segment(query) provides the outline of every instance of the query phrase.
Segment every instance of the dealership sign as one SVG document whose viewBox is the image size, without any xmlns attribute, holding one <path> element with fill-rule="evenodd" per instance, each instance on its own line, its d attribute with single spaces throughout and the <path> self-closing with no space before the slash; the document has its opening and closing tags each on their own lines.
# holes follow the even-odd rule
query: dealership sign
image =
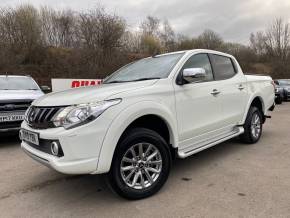
<svg viewBox="0 0 290 218">
<path fill-rule="evenodd" d="M 67 89 L 76 88 L 87 86 L 93 86 L 100 85 L 102 81 L 101 79 L 51 79 L 52 86 L 52 90 L 53 92 L 67 90 Z"/>
</svg>

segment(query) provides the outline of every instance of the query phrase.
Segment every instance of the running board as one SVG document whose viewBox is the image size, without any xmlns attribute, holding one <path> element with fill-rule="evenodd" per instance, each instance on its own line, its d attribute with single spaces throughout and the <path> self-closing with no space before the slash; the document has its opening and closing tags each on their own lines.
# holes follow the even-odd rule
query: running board
<svg viewBox="0 0 290 218">
<path fill-rule="evenodd" d="M 244 133 L 244 128 L 242 127 L 236 127 L 234 131 L 229 134 L 218 139 L 213 140 L 213 141 L 206 144 L 202 145 L 199 147 L 195 148 L 191 150 L 186 149 L 186 151 L 178 151 L 178 157 L 181 158 L 185 158 L 201 151 L 211 147 L 213 146 L 221 143 Z"/>
</svg>

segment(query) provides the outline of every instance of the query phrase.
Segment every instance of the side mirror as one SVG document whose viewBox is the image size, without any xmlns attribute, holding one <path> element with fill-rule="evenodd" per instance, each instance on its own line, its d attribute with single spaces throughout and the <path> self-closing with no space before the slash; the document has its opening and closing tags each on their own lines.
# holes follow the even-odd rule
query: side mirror
<svg viewBox="0 0 290 218">
<path fill-rule="evenodd" d="M 188 68 L 183 70 L 183 79 L 190 83 L 193 82 L 197 82 L 201 81 L 206 78 L 206 73 L 205 69 L 201 68 Z"/>
<path fill-rule="evenodd" d="M 48 86 L 41 86 L 41 90 L 45 93 L 47 93 L 51 91 L 51 88 Z"/>
</svg>

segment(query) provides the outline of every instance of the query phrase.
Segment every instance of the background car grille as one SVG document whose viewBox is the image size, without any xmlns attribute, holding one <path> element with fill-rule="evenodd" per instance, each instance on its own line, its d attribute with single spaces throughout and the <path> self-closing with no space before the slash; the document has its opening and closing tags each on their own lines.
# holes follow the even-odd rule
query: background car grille
<svg viewBox="0 0 290 218">
<path fill-rule="evenodd" d="M 30 107 L 27 113 L 27 121 L 29 126 L 36 129 L 42 129 L 53 128 L 55 127 L 52 121 L 52 119 L 56 113 L 60 111 L 64 107 L 37 107 L 33 106 L 31 107 Z"/>
<path fill-rule="evenodd" d="M 25 100 L 21 99 L 20 100 L 16 99 L 12 100 L 0 100 L 0 113 L 1 115 L 10 114 L 23 114 L 24 116 L 25 111 L 28 109 L 31 104 L 33 100 L 29 99 Z M 0 131 L 4 129 L 6 129 L 19 128 L 22 122 L 22 120 L 19 121 L 1 122 L 0 123 Z"/>
<path fill-rule="evenodd" d="M 0 101 L 0 112 L 4 112 L 21 111 L 26 111 L 30 105 L 32 101 L 33 100 L 10 100 L 8 101 Z"/>
</svg>

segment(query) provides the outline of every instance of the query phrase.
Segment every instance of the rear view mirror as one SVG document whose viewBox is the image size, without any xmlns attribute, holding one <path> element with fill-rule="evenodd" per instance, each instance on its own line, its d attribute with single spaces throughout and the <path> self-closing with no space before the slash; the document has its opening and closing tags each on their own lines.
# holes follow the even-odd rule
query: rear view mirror
<svg viewBox="0 0 290 218">
<path fill-rule="evenodd" d="M 206 71 L 202 68 L 188 68 L 183 70 L 183 79 L 186 80 L 186 81 L 191 83 L 192 82 L 196 82 L 201 81 L 206 78 Z"/>
<path fill-rule="evenodd" d="M 41 86 L 41 90 L 45 93 L 47 93 L 51 91 L 51 88 L 48 86 Z"/>
</svg>

